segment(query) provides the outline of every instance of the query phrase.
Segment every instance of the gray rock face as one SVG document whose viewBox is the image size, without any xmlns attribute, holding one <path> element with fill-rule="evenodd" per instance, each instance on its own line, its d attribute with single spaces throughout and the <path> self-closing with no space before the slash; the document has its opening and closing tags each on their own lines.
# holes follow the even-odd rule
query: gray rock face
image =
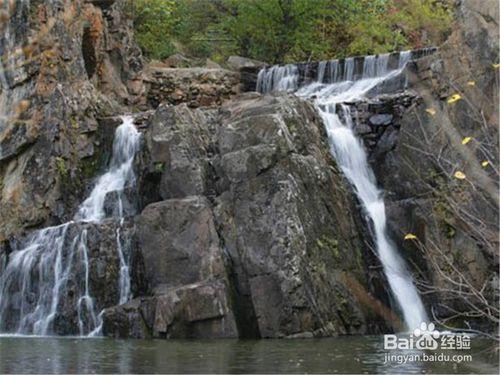
<svg viewBox="0 0 500 375">
<path fill-rule="evenodd" d="M 350 211 L 341 213 L 340 207 L 355 207 L 342 177 L 332 160 L 325 143 L 323 125 L 309 104 L 292 97 L 282 96 L 253 99 L 228 105 L 229 114 L 218 133 L 222 170 L 229 182 L 229 187 L 216 200 L 216 216 L 232 265 L 238 292 L 249 299 L 241 309 L 246 322 L 255 320 L 260 337 L 279 337 L 309 332 L 315 335 L 366 332 L 368 322 L 358 301 L 350 296 L 341 279 L 344 272 L 362 282 L 364 277 L 361 271 L 364 245 L 362 236 L 357 230 L 360 220 Z M 349 315 L 349 323 L 341 321 L 345 315 Z M 352 254 L 347 258 L 341 254 Z M 247 305 L 254 309 L 245 310 Z"/>
<path fill-rule="evenodd" d="M 224 267 L 221 248 L 213 219 L 212 212 L 206 199 L 202 197 L 189 197 L 182 199 L 172 199 L 148 205 L 141 214 L 138 220 L 138 244 L 144 259 L 145 271 L 152 289 L 155 290 L 167 287 L 175 287 L 208 279 L 224 278 Z"/>
<path fill-rule="evenodd" d="M 285 95 L 274 97 L 250 93 L 233 99 L 217 111 L 207 108 L 190 109 L 186 105 L 160 106 L 150 120 L 146 132 L 146 149 L 142 156 L 138 185 L 142 186 L 145 206 L 137 221 L 137 241 L 148 286 L 135 300 L 126 305 L 108 309 L 105 315 L 104 333 L 112 336 L 157 337 L 259 337 L 316 336 L 349 333 L 377 332 L 387 325 L 369 304 L 364 305 L 362 295 L 387 302 L 379 271 L 364 271 L 376 261 L 366 245 L 363 220 L 358 216 L 352 194 L 330 156 L 322 123 L 311 105 L 293 96 Z M 361 294 L 353 295 L 348 286 L 353 282 L 360 287 Z M 134 323 L 139 315 L 143 323 Z"/>
<path fill-rule="evenodd" d="M 151 293 L 147 293 L 148 297 L 135 299 L 124 305 L 108 309 L 104 315 L 104 334 L 117 337 L 134 337 L 195 338 L 239 337 L 230 303 L 230 287 L 226 275 L 222 249 L 208 201 L 203 197 L 192 196 L 182 199 L 171 199 L 148 205 L 139 216 L 137 227 L 138 247 L 144 267 L 143 275 Z"/>
<path fill-rule="evenodd" d="M 150 152 L 148 156 L 152 161 L 149 166 L 149 174 L 153 179 L 155 174 L 161 176 L 160 185 L 158 191 L 161 199 L 178 198 L 193 195 L 200 195 L 207 194 L 210 187 L 207 176 L 211 173 L 211 166 L 209 160 L 210 155 L 214 153 L 214 145 L 209 142 L 212 133 L 214 133 L 217 110 L 200 109 L 192 110 L 183 104 L 175 107 L 164 105 L 160 106 L 150 122 L 148 131 L 145 136 Z"/>
</svg>

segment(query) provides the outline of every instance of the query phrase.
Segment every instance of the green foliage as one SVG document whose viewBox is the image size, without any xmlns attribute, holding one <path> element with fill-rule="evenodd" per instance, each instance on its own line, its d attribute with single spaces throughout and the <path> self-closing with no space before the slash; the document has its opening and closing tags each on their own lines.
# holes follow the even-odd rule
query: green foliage
<svg viewBox="0 0 500 375">
<path fill-rule="evenodd" d="M 265 61 L 270 63 L 327 59 L 344 56 L 377 53 L 440 44 L 444 39 L 451 23 L 450 0 L 134 0 L 134 20 L 139 43 L 149 57 L 162 58 L 174 52 L 179 52 L 196 57 L 209 57 L 216 61 L 223 61 L 232 53 Z"/>
<path fill-rule="evenodd" d="M 156 162 L 154 165 L 154 169 L 156 173 L 160 173 L 164 172 L 165 168 L 165 163 L 161 162 Z"/>
<path fill-rule="evenodd" d="M 451 5 L 447 1 L 441 0 L 398 0 L 397 7 L 393 6 L 390 11 L 386 21 L 396 25 L 407 38 L 411 47 L 415 48 L 420 48 L 429 45 L 442 43 L 449 33 L 452 17 Z"/>
<path fill-rule="evenodd" d="M 137 41 L 145 54 L 149 57 L 159 59 L 167 57 L 176 51 L 172 43 L 172 34 L 173 28 L 177 21 L 174 14 L 177 4 L 176 0 L 131 0 L 128 4 L 133 18 Z"/>
</svg>

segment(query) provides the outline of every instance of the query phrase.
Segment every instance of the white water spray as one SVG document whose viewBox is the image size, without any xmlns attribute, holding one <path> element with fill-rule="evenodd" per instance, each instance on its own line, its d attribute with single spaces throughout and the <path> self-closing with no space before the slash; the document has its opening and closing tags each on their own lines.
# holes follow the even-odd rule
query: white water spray
<svg viewBox="0 0 500 375">
<path fill-rule="evenodd" d="M 75 280 L 79 284 L 73 289 L 80 293 L 75 300 L 74 312 L 76 311 L 78 331 L 80 335 L 99 335 L 102 324 L 101 313 L 97 314 L 95 303 L 90 286 L 90 268 L 87 229 L 78 227 L 78 231 L 73 238 L 68 238 L 68 229 L 74 225 L 83 225 L 87 222 L 97 223 L 106 217 L 104 207 L 107 193 L 116 192 L 116 201 L 111 202 L 118 207 L 120 225 L 116 232 L 116 240 L 120 271 L 119 276 L 119 295 L 116 302 L 125 303 L 130 297 L 130 283 L 129 266 L 122 241 L 121 228 L 123 224 L 122 193 L 127 185 L 134 185 L 133 160 L 139 146 L 140 134 L 136 129 L 130 116 L 123 116 L 121 125 L 116 129 L 111 163 L 108 170 L 101 176 L 87 199 L 81 204 L 73 221 L 58 226 L 46 228 L 32 234 L 23 248 L 12 252 L 0 278 L 0 330 L 14 330 L 19 334 L 50 335 L 53 322 L 58 317 L 62 295 L 66 293 L 72 278 L 77 273 L 83 270 L 83 280 Z M 19 321 L 16 327 L 8 327 L 4 326 L 8 320 Z"/>
<path fill-rule="evenodd" d="M 410 51 L 399 54 L 398 69 L 388 71 L 389 55 L 368 56 L 364 59 L 362 75 L 359 80 L 355 80 L 354 71 L 354 60 L 350 58 L 344 60 L 343 72 L 339 72 L 340 64 L 335 60 L 319 65 L 317 81 L 299 89 L 296 94 L 308 98 L 315 97 L 315 103 L 326 127 L 331 151 L 344 174 L 353 186 L 358 197 L 362 203 L 365 211 L 373 223 L 376 248 L 391 290 L 403 314 L 407 329 L 412 330 L 428 320 L 423 304 L 413 283 L 411 275 L 387 234 L 386 223 L 385 205 L 381 193 L 377 187 L 374 175 L 367 161 L 367 154 L 360 139 L 355 135 L 351 118 L 349 107 L 341 103 L 362 98 L 369 91 L 385 80 L 395 77 L 403 73 L 403 69 L 412 56 Z M 261 92 L 280 91 L 281 83 L 271 80 L 267 82 L 260 82 L 257 86 Z M 330 84 L 323 84 L 327 64 L 330 70 Z M 338 104 L 343 115 L 341 119 L 337 113 Z M 259 73 L 259 79 L 265 79 L 267 75 Z M 339 76 L 343 77 L 343 81 L 337 82 Z"/>
</svg>

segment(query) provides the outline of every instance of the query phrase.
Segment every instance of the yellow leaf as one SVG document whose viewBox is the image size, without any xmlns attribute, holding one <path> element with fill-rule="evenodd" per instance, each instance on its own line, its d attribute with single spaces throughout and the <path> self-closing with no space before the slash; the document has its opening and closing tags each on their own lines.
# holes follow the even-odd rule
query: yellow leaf
<svg viewBox="0 0 500 375">
<path fill-rule="evenodd" d="M 462 144 L 463 145 L 465 145 L 471 141 L 473 139 L 470 137 L 465 137 L 464 139 L 463 137 Z"/>
<path fill-rule="evenodd" d="M 404 240 L 413 240 L 417 239 L 417 236 L 411 233 L 409 233 L 405 235 Z"/>
<path fill-rule="evenodd" d="M 486 168 L 484 167 L 487 167 L 489 165 L 489 161 L 484 161 L 481 163 L 482 167 Z"/>
<path fill-rule="evenodd" d="M 467 84 L 469 86 L 475 86 L 475 81 L 468 81 Z"/>
<path fill-rule="evenodd" d="M 454 177 L 458 179 L 462 180 L 466 178 L 466 176 L 463 172 L 459 171 L 457 171 L 456 173 L 455 171 Z"/>
<path fill-rule="evenodd" d="M 451 104 L 456 102 L 461 99 L 461 96 L 459 94 L 455 94 L 453 95 L 447 100 L 448 104 Z"/>
<path fill-rule="evenodd" d="M 497 64 L 492 64 L 493 68 L 500 68 L 500 63 L 495 63 Z"/>
<path fill-rule="evenodd" d="M 436 110 L 433 108 L 427 108 L 426 111 L 428 113 L 432 116 L 434 116 L 436 114 Z"/>
</svg>

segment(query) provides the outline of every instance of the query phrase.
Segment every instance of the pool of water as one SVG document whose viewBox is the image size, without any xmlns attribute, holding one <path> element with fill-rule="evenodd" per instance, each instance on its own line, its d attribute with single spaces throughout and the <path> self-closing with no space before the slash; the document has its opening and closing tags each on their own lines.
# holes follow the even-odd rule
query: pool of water
<svg viewBox="0 0 500 375">
<path fill-rule="evenodd" d="M 466 354 L 472 356 L 470 361 L 429 362 L 409 362 L 400 364 L 395 361 L 386 361 L 386 352 L 383 348 L 383 336 L 358 336 L 321 339 L 286 340 L 125 340 L 42 337 L 0 337 L 0 373 L 371 373 L 498 373 L 498 352 L 495 343 L 485 340 L 474 339 L 470 350 L 441 351 L 449 356 Z M 407 350 L 398 354 L 410 354 Z M 399 353 L 390 351 L 394 356 Z"/>
</svg>

